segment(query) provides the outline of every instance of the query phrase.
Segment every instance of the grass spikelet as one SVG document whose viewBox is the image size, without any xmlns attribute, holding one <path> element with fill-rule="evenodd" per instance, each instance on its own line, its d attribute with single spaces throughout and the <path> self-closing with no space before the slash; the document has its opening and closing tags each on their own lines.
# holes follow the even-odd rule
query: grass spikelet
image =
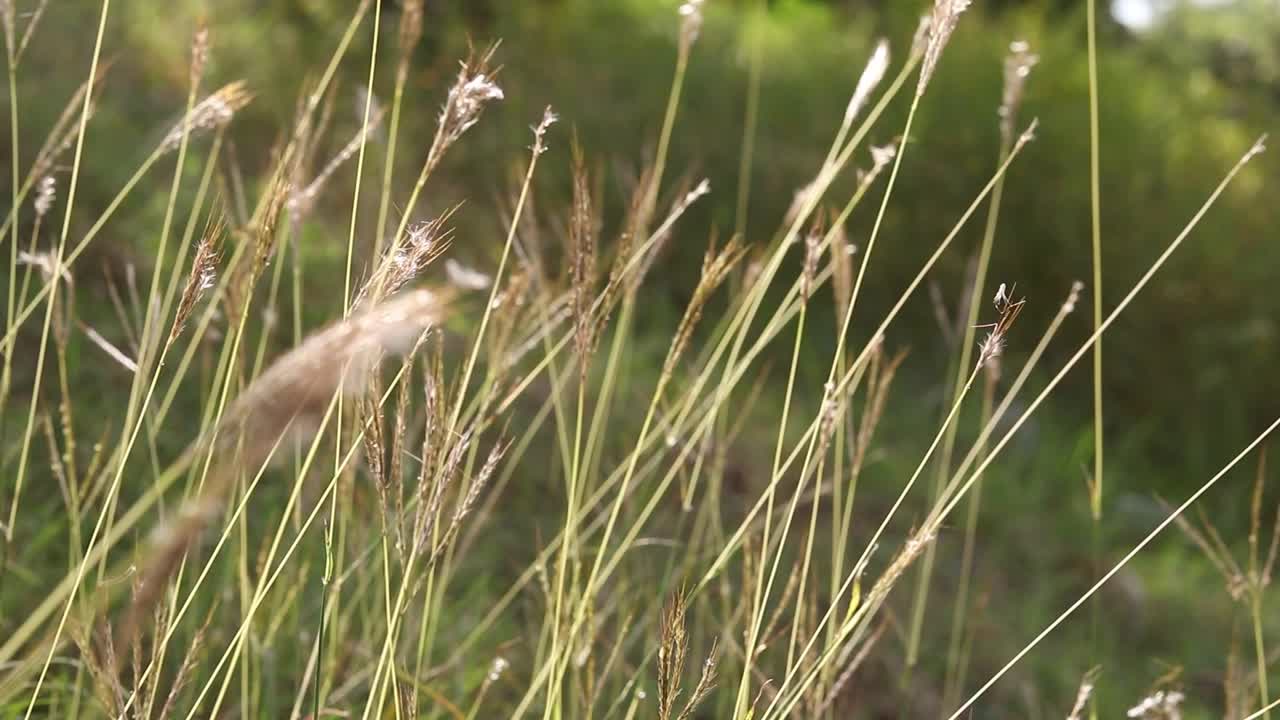
<svg viewBox="0 0 1280 720">
<path fill-rule="evenodd" d="M 217 220 L 210 222 L 198 244 L 189 275 L 182 291 L 172 327 L 167 342 L 171 345 L 181 333 L 195 306 L 206 291 L 213 287 L 216 279 L 217 266 L 220 261 L 225 224 L 224 218 L 219 215 Z"/>
</svg>

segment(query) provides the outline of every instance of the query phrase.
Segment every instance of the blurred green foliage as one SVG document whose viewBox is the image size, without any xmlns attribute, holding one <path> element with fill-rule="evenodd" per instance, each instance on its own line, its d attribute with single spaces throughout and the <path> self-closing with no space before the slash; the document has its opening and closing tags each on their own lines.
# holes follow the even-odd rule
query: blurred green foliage
<svg viewBox="0 0 1280 720">
<path fill-rule="evenodd" d="M 1040 118 L 1038 139 L 1010 172 L 994 259 L 993 278 L 1015 282 L 1029 299 L 1027 335 L 1053 312 L 1072 280 L 1089 278 L 1087 89 L 1081 4 L 1009 3 L 965 17 L 923 105 L 868 286 L 868 312 L 892 300 L 983 185 L 995 166 L 1002 58 L 1011 39 L 1026 39 L 1041 57 L 1029 84 L 1022 119 Z M 527 3 L 428 3 L 427 34 L 414 59 L 396 182 L 410 184 L 433 128 L 431 113 L 469 44 L 502 40 L 498 55 L 506 98 L 458 149 L 426 203 L 430 213 L 465 199 L 456 252 L 469 259 L 492 255 L 502 227 L 493 199 L 505 196 L 541 107 L 551 104 L 579 136 L 606 183 L 605 212 L 620 214 L 629 178 L 655 139 L 674 59 L 673 2 L 547 0 Z M 1262 180 L 1280 175 L 1277 155 L 1259 157 L 1200 224 L 1190 241 L 1105 339 L 1108 414 L 1117 431 L 1110 436 L 1188 482 L 1195 482 L 1247 432 L 1277 409 L 1280 295 L 1271 290 L 1280 253 L 1272 241 L 1277 213 Z M 1256 1 L 1225 9 L 1184 9 L 1149 36 L 1134 38 L 1112 23 L 1104 27 L 1101 74 L 1104 297 L 1109 310 L 1186 222 L 1227 168 L 1277 116 L 1273 17 Z M 673 172 L 710 179 L 715 192 L 684 225 L 665 288 L 673 314 L 696 278 L 696 258 L 709 227 L 724 235 L 733 230 L 750 52 L 762 53 L 761 105 L 750 184 L 749 240 L 767 241 L 798 188 L 812 178 L 875 36 L 886 36 L 901 59 L 922 8 L 913 3 L 712 2 L 708 24 L 695 51 L 673 143 Z M 213 5 L 183 0 L 158 17 L 149 4 L 124 4 L 113 17 L 108 54 L 115 60 L 92 128 L 81 207 L 85 215 L 98 211 L 182 108 L 189 30 L 203 15 L 212 32 L 211 75 L 216 82 L 245 78 L 258 97 L 234 126 L 232 153 L 252 179 L 348 24 L 348 2 L 234 0 Z M 49 81 L 24 88 L 23 134 L 33 147 L 83 74 L 86 45 L 35 44 L 33 61 Z M 355 96 L 367 77 L 367 32 L 339 66 L 331 146 L 334 153 L 358 127 Z M 145 253 L 164 196 L 154 193 L 147 208 L 123 214 L 101 251 Z M 307 253 L 336 264 L 348 201 L 334 190 L 328 210 L 307 232 Z M 982 228 L 972 221 L 935 276 L 944 298 L 957 298 Z M 932 309 L 922 293 L 894 341 L 911 344 L 922 357 L 941 356 Z M 397 3 L 384 2 L 375 93 L 389 97 L 396 54 Z M 48 21 L 71 37 L 91 37 L 93 3 L 56 3 Z M 1089 410 L 1088 373 L 1081 373 L 1053 405 L 1064 417 L 1084 419 Z M 567 192 L 567 162 L 551 162 L 540 179 L 547 208 Z M 906 110 L 899 102 L 873 132 L 871 142 L 890 142 Z M 870 204 L 850 223 L 855 242 L 870 229 Z M 1086 337 L 1087 311 L 1067 328 L 1072 341 Z M 354 168 L 347 166 L 335 186 L 349 187 Z M 1219 55 L 1239 60 L 1224 70 Z M 1248 376 L 1247 392 L 1234 381 Z"/>
</svg>

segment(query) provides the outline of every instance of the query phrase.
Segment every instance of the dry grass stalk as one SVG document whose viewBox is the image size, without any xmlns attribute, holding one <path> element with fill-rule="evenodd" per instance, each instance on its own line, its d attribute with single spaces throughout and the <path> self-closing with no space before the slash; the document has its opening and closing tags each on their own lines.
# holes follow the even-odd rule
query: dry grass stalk
<svg viewBox="0 0 1280 720">
<path fill-rule="evenodd" d="M 184 554 L 223 507 L 223 497 L 240 468 L 255 471 L 269 460 L 286 435 L 313 432 L 319 427 L 331 399 L 338 393 L 349 395 L 363 392 L 368 376 L 386 354 L 402 354 L 411 350 L 428 327 L 441 323 L 448 307 L 448 295 L 422 289 L 388 300 L 310 336 L 264 371 L 227 410 L 212 439 L 196 444 L 218 454 L 202 493 L 188 503 L 172 522 L 157 529 L 149 556 L 144 565 L 140 590 L 129 609 L 122 636 L 131 640 L 140 620 L 159 598 L 164 585 Z"/>
<path fill-rule="evenodd" d="M 167 153 L 177 149 L 183 137 L 204 131 L 210 131 L 225 127 L 239 110 L 244 108 L 254 98 L 246 88 L 244 81 L 236 81 L 221 88 L 196 105 L 167 133 L 160 146 L 160 153 Z"/>
</svg>

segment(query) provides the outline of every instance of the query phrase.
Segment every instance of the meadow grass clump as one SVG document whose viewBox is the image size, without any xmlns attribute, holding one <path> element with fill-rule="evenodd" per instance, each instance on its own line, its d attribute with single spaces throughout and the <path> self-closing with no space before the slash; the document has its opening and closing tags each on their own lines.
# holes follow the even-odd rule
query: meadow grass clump
<svg viewBox="0 0 1280 720">
<path fill-rule="evenodd" d="M 355 5 L 323 72 L 310 79 L 291 124 L 247 174 L 228 149 L 254 91 L 241 79 L 202 91 L 217 48 L 218 24 L 191 27 L 186 104 L 103 210 L 76 205 L 82 158 L 95 150 L 92 116 L 103 105 L 104 39 L 113 4 L 103 1 L 89 73 L 28 164 L 17 134 L 19 83 L 32 82 L 22 60 L 45 4 L 17 23 L 12 3 L 3 5 L 12 122 L 11 204 L 0 232 L 10 245 L 0 398 L 4 510 L 0 634 L 0 714 L 22 717 L 426 717 L 659 718 L 663 720 L 869 717 L 891 704 L 894 716 L 965 717 L 1024 658 L 1175 522 L 1226 577 L 1232 598 L 1248 606 L 1256 663 L 1230 675 L 1228 716 L 1257 717 L 1271 705 L 1264 601 L 1280 539 L 1260 540 L 1264 469 L 1258 470 L 1246 571 L 1211 524 L 1200 530 L 1184 517 L 1193 503 L 1268 439 L 1277 419 L 1115 563 L 1094 543 L 1096 580 L 1003 665 L 992 666 L 976 616 L 982 489 L 1006 448 L 1081 361 L 1131 306 L 1253 156 L 1264 150 L 1260 139 L 1224 175 L 1195 214 L 1108 312 L 1094 299 L 1094 328 L 1057 369 L 1043 367 L 1086 287 L 1029 288 L 991 278 L 1005 182 L 1035 139 L 1038 120 L 1019 119 L 1035 54 L 1026 42 L 1010 44 L 991 173 L 885 308 L 866 299 L 868 286 L 896 282 L 873 267 L 901 175 L 926 148 L 912 130 L 968 1 L 936 0 L 894 70 L 890 40 L 876 41 L 820 163 L 772 234 L 747 226 L 742 187 L 732 236 L 710 229 L 696 283 L 670 327 L 649 311 L 676 241 L 699 231 L 692 213 L 721 183 L 689 172 L 672 177 L 687 75 L 711 9 L 690 0 L 669 21 L 677 57 L 655 145 L 615 190 L 598 160 L 631 147 L 590 147 L 547 106 L 522 142 L 499 238 L 459 237 L 458 220 L 479 209 L 437 200 L 445 157 L 506 100 L 498 44 L 474 51 L 437 95 L 430 142 L 401 136 L 405 114 L 419 110 L 409 82 L 425 4 L 407 0 L 398 11 L 390 106 L 376 95 L 387 73 L 377 46 L 392 5 L 365 0 Z M 951 348 L 938 422 L 889 447 L 882 428 L 897 412 L 906 353 L 901 317 L 986 207 L 972 273 L 953 313 L 935 296 Z M 153 187 L 165 190 L 153 261 L 110 292 L 120 331 L 96 330 L 84 255 L 131 199 Z M 1079 691 L 1051 699 L 1061 717 L 1105 716 L 1106 662 L 1098 669 L 1069 668 Z M 1170 674 L 1124 706 L 1130 717 L 1175 717 L 1192 690 Z M 119 364 L 124 390 L 98 403 L 99 388 L 71 373 L 84 353 Z M 350 96 L 334 79 L 349 64 L 368 80 L 355 97 L 359 127 L 346 131 L 333 109 Z M 315 237 L 335 238 L 342 278 L 305 262 Z M 495 266 L 465 265 L 451 254 L 462 241 L 499 247 Z M 850 234 L 850 219 L 869 193 L 881 192 L 866 239 Z M 954 587 L 935 575 L 946 543 L 960 547 Z M 1091 521 L 1101 529 L 1101 452 L 1090 487 Z M 949 611 L 942 642 L 928 643 L 931 603 Z M 1062 300 L 1042 329 L 1022 310 Z M 902 127 L 880 127 L 895 101 L 908 107 Z M 566 187 L 548 187 L 547 165 L 568 170 Z M 16 357 L 33 358 L 31 380 L 14 376 Z M 891 667 L 898 690 L 869 691 Z M 349 50 L 364 35 L 373 39 L 367 58 Z M 891 453 L 909 473 L 882 472 Z M 751 166 L 750 122 L 741 167 Z M 168 185 L 152 176 L 174 161 Z"/>
</svg>

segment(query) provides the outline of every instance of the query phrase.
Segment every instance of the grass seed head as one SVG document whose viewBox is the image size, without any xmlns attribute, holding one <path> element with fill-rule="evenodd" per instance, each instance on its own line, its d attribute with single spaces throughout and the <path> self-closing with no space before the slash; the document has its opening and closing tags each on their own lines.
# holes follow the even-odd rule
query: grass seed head
<svg viewBox="0 0 1280 720">
<path fill-rule="evenodd" d="M 229 124 L 234 117 L 235 113 L 249 104 L 253 96 L 246 88 L 244 81 L 236 81 L 225 86 L 207 97 L 191 109 L 166 135 L 160 146 L 160 153 L 167 153 L 177 149 L 183 137 L 200 132 L 217 130 Z"/>
<path fill-rule="evenodd" d="M 882 38 L 877 44 L 870 58 L 861 75 L 845 111 L 844 122 L 848 126 L 860 112 L 876 87 L 882 80 L 887 70 L 889 63 L 889 43 Z"/>
<path fill-rule="evenodd" d="M 970 6 L 970 0 L 935 0 L 928 27 L 928 36 L 925 46 L 923 63 L 917 89 L 917 96 L 923 94 L 935 70 L 945 47 L 958 24 L 960 15 Z"/>
</svg>

